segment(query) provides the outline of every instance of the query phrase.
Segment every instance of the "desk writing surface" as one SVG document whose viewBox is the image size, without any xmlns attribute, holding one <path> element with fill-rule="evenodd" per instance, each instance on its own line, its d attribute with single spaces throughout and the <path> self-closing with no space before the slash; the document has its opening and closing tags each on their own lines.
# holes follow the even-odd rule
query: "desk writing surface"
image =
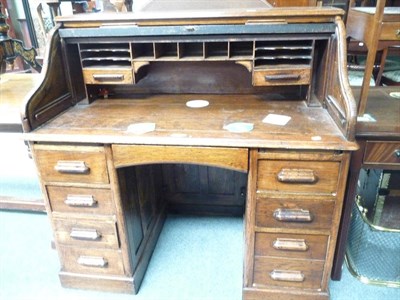
<svg viewBox="0 0 400 300">
<path fill-rule="evenodd" d="M 41 75 L 37 74 L 25 74 L 7 73 L 0 75 L 0 130 L 12 130 L 13 127 L 16 130 L 21 131 L 21 117 L 20 115 L 23 102 L 28 93 L 34 88 L 39 81 Z"/>
<path fill-rule="evenodd" d="M 249 147 L 283 147 L 306 148 L 311 146 L 317 149 L 354 149 L 356 145 L 345 140 L 342 134 L 329 116 L 326 110 L 320 107 L 308 108 L 304 101 L 274 101 L 266 100 L 260 95 L 178 95 L 139 96 L 135 99 L 122 99 L 98 100 L 88 105 L 78 105 L 26 137 L 30 139 L 55 141 L 58 137 L 64 141 L 77 142 L 181 145 Z M 128 131 L 128 125 L 147 122 L 155 123 L 156 127 L 154 131 L 143 134 L 136 134 Z M 254 123 L 254 129 L 249 132 L 236 133 L 227 131 L 224 126 L 236 122 Z M 263 119 L 270 114 L 291 117 L 286 125 L 279 125 L 264 123 Z M 204 99 L 209 101 L 209 106 L 201 108 L 191 108 L 186 106 L 186 102 L 194 99 Z"/>
</svg>

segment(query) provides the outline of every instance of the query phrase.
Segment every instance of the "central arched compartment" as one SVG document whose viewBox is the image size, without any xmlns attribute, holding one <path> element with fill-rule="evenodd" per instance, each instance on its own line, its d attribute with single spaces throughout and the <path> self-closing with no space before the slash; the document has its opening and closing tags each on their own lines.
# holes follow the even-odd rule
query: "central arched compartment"
<svg viewBox="0 0 400 300">
<path fill-rule="evenodd" d="M 245 209 L 248 174 L 248 150 L 241 148 L 217 148 L 199 147 L 165 146 L 113 145 L 113 159 L 118 181 L 119 191 L 122 207 L 122 213 L 124 214 L 126 238 L 129 244 L 131 269 L 133 270 L 133 280 L 144 275 L 166 218 L 174 223 L 184 224 L 186 222 L 178 222 L 180 218 L 194 218 L 193 220 L 201 223 L 201 216 L 206 216 L 215 220 L 219 217 L 226 218 L 231 217 L 242 220 Z M 210 236 L 210 240 L 204 241 L 215 247 L 226 247 L 226 245 L 221 245 Z M 159 251 L 163 252 L 162 248 L 165 243 L 161 243 Z M 167 222 L 169 228 L 172 222 Z M 208 263 L 206 257 L 204 263 Z"/>
</svg>

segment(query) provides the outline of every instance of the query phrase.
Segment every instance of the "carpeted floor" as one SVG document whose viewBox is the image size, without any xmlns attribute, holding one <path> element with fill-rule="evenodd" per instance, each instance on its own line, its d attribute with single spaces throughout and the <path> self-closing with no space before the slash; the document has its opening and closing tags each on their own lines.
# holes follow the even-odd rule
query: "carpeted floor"
<svg viewBox="0 0 400 300">
<path fill-rule="evenodd" d="M 96 292 L 62 288 L 58 279 L 59 263 L 56 251 L 51 248 L 52 235 L 49 221 L 45 214 L 0 211 L 0 299 L 9 300 L 74 299 L 97 300 L 110 299 L 117 300 L 140 299 L 163 300 L 230 300 L 241 299 L 243 239 L 243 222 L 242 218 L 217 217 L 195 217 L 170 215 L 165 224 L 138 295 Z M 395 300 L 400 299 L 400 289 L 365 285 L 350 275 L 345 267 L 342 281 L 330 282 L 331 300 Z"/>
</svg>

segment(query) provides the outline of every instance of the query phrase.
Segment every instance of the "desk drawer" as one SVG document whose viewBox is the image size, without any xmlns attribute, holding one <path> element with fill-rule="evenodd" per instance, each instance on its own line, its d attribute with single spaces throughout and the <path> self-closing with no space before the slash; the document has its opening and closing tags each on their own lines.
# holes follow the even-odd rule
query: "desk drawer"
<svg viewBox="0 0 400 300">
<path fill-rule="evenodd" d="M 90 69 L 92 68 L 83 69 L 83 74 L 84 80 L 86 84 L 133 84 L 133 77 L 132 70 L 129 66 L 128 68 L 112 68 L 108 69 L 104 68 L 100 69 Z"/>
<path fill-rule="evenodd" d="M 70 218 L 54 218 L 53 220 L 55 235 L 57 242 L 64 245 L 84 247 L 90 248 L 90 247 L 119 249 L 119 244 L 116 226 L 116 222 L 109 220 L 108 221 L 102 220 L 81 220 Z"/>
<path fill-rule="evenodd" d="M 101 249 L 92 249 L 73 247 L 66 247 L 62 246 L 59 250 L 63 271 L 78 273 L 91 274 L 124 275 L 124 269 L 121 252 L 117 250 Z"/>
<path fill-rule="evenodd" d="M 287 234 L 283 233 L 263 233 L 259 232 L 255 234 L 255 255 L 258 256 L 281 257 L 299 259 L 312 259 L 325 260 L 328 241 L 328 236 L 324 235 Z"/>
<path fill-rule="evenodd" d="M 254 285 L 275 286 L 280 286 L 302 288 L 317 289 L 321 287 L 324 265 L 324 261 L 312 260 L 281 259 L 273 258 L 255 257 L 254 266 Z"/>
<path fill-rule="evenodd" d="M 400 36 L 399 32 L 400 28 L 400 22 L 383 22 L 380 36 L 379 40 L 387 40 L 398 41 L 400 40 Z"/>
<path fill-rule="evenodd" d="M 303 68 L 284 68 L 261 70 L 255 70 L 253 74 L 253 86 L 268 86 L 291 85 L 306 85 L 310 84 L 310 78 L 311 70 L 308 66 Z"/>
<path fill-rule="evenodd" d="M 379 164 L 393 164 L 400 165 L 400 142 L 385 142 L 375 141 L 369 142 L 369 140 L 366 144 L 364 159 L 364 163 Z"/>
<path fill-rule="evenodd" d="M 317 193 L 332 194 L 336 193 L 340 164 L 339 162 L 323 161 L 268 160 L 258 160 L 258 168 L 257 189 L 270 191 L 295 193 Z"/>
<path fill-rule="evenodd" d="M 82 213 L 88 214 L 111 215 L 115 213 L 114 204 L 111 191 L 108 189 L 99 189 L 75 187 L 46 186 L 51 208 L 53 212 Z"/>
<path fill-rule="evenodd" d="M 268 228 L 315 229 L 323 229 L 327 230 L 331 229 L 335 201 L 320 198 L 314 197 L 307 199 L 299 199 L 287 197 L 279 198 L 258 198 L 256 202 L 256 226 Z"/>
<path fill-rule="evenodd" d="M 106 161 L 104 150 L 102 147 L 69 147 L 43 146 L 39 145 L 34 147 L 35 157 L 36 161 L 41 177 L 44 182 L 62 182 L 85 183 L 109 183 Z"/>
</svg>

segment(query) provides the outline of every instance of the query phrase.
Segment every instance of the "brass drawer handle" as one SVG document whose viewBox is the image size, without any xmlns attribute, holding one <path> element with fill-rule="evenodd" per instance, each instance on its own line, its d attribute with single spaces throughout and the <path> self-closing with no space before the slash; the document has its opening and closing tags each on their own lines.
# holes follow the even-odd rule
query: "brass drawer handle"
<svg viewBox="0 0 400 300">
<path fill-rule="evenodd" d="M 122 74 L 93 74 L 93 79 L 97 81 L 120 81 L 124 80 L 124 75 Z"/>
<path fill-rule="evenodd" d="M 303 251 L 303 252 L 307 251 L 309 247 L 304 239 L 299 239 L 281 238 L 277 238 L 277 239 L 273 241 L 272 245 L 274 249 L 279 250 L 299 251 Z"/>
<path fill-rule="evenodd" d="M 276 281 L 285 281 L 298 282 L 302 282 L 305 280 L 305 276 L 304 275 L 301 271 L 281 270 L 273 270 L 270 274 L 271 279 L 272 279 Z"/>
<path fill-rule="evenodd" d="M 310 222 L 313 220 L 313 216 L 311 214 L 309 210 L 303 209 L 286 209 L 278 208 L 273 212 L 273 216 L 275 220 L 286 222 Z"/>
<path fill-rule="evenodd" d="M 54 168 L 57 171 L 61 173 L 72 174 L 88 174 L 90 170 L 90 169 L 86 164 L 84 161 L 67 161 L 62 160 L 58 161 Z"/>
<path fill-rule="evenodd" d="M 284 168 L 278 173 L 277 178 L 279 182 L 286 183 L 302 183 L 313 184 L 317 182 L 318 178 L 312 169 L 292 169 Z"/>
<path fill-rule="evenodd" d="M 101 233 L 100 233 L 95 229 L 86 229 L 76 228 L 72 228 L 70 233 L 70 237 L 74 239 L 83 240 L 99 240 L 101 237 Z"/>
<path fill-rule="evenodd" d="M 277 74 L 275 75 L 267 75 L 263 78 L 265 78 L 265 81 L 271 81 L 288 80 L 298 80 L 300 79 L 300 75 L 296 74 Z"/>
<path fill-rule="evenodd" d="M 80 256 L 77 261 L 78 263 L 79 264 L 83 266 L 96 267 L 104 268 L 108 265 L 108 261 L 106 259 L 102 257 L 88 256 Z"/>
<path fill-rule="evenodd" d="M 64 201 L 65 204 L 69 206 L 90 207 L 94 207 L 97 203 L 93 195 L 67 195 L 66 199 Z"/>
</svg>

